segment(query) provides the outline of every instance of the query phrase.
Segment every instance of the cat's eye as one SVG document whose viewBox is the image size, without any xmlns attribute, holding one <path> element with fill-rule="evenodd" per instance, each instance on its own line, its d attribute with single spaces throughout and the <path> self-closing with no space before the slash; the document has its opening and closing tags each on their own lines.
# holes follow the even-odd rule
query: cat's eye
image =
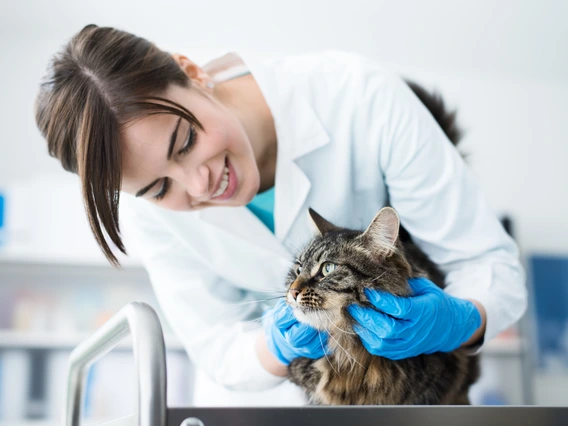
<svg viewBox="0 0 568 426">
<path fill-rule="evenodd" d="M 324 277 L 328 275 L 333 272 L 336 269 L 337 265 L 331 262 L 326 262 L 322 265 L 321 272 Z"/>
<path fill-rule="evenodd" d="M 302 273 L 302 269 L 301 265 L 296 265 L 296 267 L 295 271 L 297 275 L 300 275 L 301 271 Z"/>
</svg>

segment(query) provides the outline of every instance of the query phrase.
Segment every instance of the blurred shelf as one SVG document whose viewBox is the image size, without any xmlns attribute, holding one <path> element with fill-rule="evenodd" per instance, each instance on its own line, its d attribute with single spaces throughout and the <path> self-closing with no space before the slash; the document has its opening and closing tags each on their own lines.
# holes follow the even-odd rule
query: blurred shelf
<svg viewBox="0 0 568 426">
<path fill-rule="evenodd" d="M 39 420 L 30 420 L 12 421 L 8 422 L 2 421 L 0 419 L 0 425 L 7 426 L 61 426 L 61 424 L 56 422 L 57 421 Z"/>
<path fill-rule="evenodd" d="M 93 334 L 62 334 L 43 332 L 21 332 L 6 330 L 0 330 L 0 350 L 7 349 L 34 349 L 57 350 L 71 350 L 90 337 Z M 165 340 L 166 350 L 184 351 L 184 349 L 182 345 L 176 337 L 172 335 L 165 335 Z M 132 345 L 129 337 L 127 337 L 116 347 L 120 349 L 131 349 Z"/>
<path fill-rule="evenodd" d="M 0 256 L 0 287 L 4 285 L 9 286 L 24 280 L 30 284 L 34 283 L 43 285 L 49 282 L 78 282 L 82 284 L 105 283 L 112 285 L 135 284 L 151 285 L 148 276 L 143 266 L 132 265 L 117 269 L 105 264 L 54 263 L 37 261 L 19 258 L 10 260 L 10 257 Z"/>
<path fill-rule="evenodd" d="M 23 246 L 8 246 L 0 249 L 0 262 L 23 263 L 53 264 L 62 265 L 95 266 L 112 268 L 105 256 L 99 251 L 89 252 L 72 250 L 64 252 L 53 250 L 38 251 L 38 250 Z M 141 261 L 134 257 L 126 256 L 121 253 L 115 254 L 121 265 L 126 268 L 138 267 L 142 267 Z"/>
</svg>

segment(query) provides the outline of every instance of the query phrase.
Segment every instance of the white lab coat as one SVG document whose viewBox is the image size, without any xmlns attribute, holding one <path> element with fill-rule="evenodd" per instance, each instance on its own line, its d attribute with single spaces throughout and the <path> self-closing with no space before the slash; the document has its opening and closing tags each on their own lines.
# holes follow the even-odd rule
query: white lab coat
<svg viewBox="0 0 568 426">
<path fill-rule="evenodd" d="M 447 273 L 447 292 L 458 297 L 476 299 L 483 304 L 487 312 L 486 342 L 518 320 L 526 308 L 527 295 L 517 247 L 504 231 L 471 173 L 438 125 L 401 78 L 375 61 L 353 54 L 338 52 L 324 52 L 260 61 L 244 57 L 272 112 L 275 122 L 278 144 L 275 184 L 275 234 L 271 233 L 246 207 L 222 207 L 193 212 L 172 212 L 126 195 L 121 197 L 120 218 L 128 249 L 137 252 L 147 269 L 158 299 L 170 324 L 199 370 L 194 403 L 198 405 L 296 405 L 305 403 L 302 392 L 292 384 L 265 371 L 254 353 L 254 342 L 261 329 L 260 323 L 248 321 L 259 316 L 265 306 L 244 302 L 267 297 L 255 291 L 281 288 L 295 251 L 303 246 L 313 234 L 306 210 L 311 207 L 336 225 L 363 230 L 379 210 L 388 203 L 394 207 L 418 246 Z"/>
</svg>

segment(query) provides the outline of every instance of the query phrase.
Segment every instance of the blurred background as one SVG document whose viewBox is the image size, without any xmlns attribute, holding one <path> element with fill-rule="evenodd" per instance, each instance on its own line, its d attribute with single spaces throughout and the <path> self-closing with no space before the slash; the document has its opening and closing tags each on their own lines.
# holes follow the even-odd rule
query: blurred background
<svg viewBox="0 0 568 426">
<path fill-rule="evenodd" d="M 115 1 L 32 0 L 0 3 L 0 307 L 0 424 L 60 424 L 62 413 L 67 358 L 71 349 L 131 300 L 147 301 L 159 311 L 146 274 L 134 256 L 124 261 L 124 270 L 114 270 L 107 264 L 90 233 L 83 210 L 77 177 L 63 171 L 59 163 L 48 156 L 46 144 L 35 127 L 33 102 L 49 58 L 85 25 L 113 26 L 151 40 L 164 50 L 182 53 L 200 64 L 229 51 L 261 55 L 291 54 L 326 49 L 348 50 L 371 56 L 426 87 L 440 92 L 450 107 L 458 109 L 458 121 L 464 130 L 463 151 L 496 213 L 503 218 L 520 247 L 527 274 L 530 299 L 529 310 L 520 323 L 488 344 L 483 354 L 483 376 L 471 393 L 475 404 L 513 404 L 568 405 L 568 131 L 568 3 L 564 0 L 393 1 L 333 0 Z M 122 345 L 89 370 L 84 416 L 95 422 L 116 418 L 134 411 L 136 385 L 132 355 L 127 345 Z M 191 405 L 192 396 L 192 366 L 181 347 L 164 322 L 168 355 L 168 405 Z"/>
</svg>

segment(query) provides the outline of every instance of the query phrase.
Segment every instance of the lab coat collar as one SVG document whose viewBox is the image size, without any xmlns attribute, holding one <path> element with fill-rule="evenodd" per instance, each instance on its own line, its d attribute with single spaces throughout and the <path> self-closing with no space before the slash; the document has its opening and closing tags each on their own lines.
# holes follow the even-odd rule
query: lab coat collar
<svg viewBox="0 0 568 426">
<path fill-rule="evenodd" d="M 250 243 L 289 257 L 287 250 L 283 247 L 281 242 L 285 243 L 290 231 L 308 196 L 311 186 L 305 167 L 309 167 L 307 163 L 297 161 L 329 143 L 330 138 L 307 98 L 294 85 L 294 79 L 278 79 L 275 71 L 276 67 L 268 67 L 245 56 L 244 61 L 249 67 L 267 102 L 274 118 L 277 137 L 277 160 L 275 180 L 275 202 L 274 209 L 275 233 L 273 234 L 245 207 L 212 208 L 198 211 L 198 217 L 204 221 L 242 238 Z M 229 212 L 235 220 L 225 220 Z M 251 239 L 251 228 L 255 234 Z M 234 226 L 237 222 L 243 226 Z"/>
<path fill-rule="evenodd" d="M 278 129 L 278 153 L 280 157 L 277 161 L 277 167 L 275 179 L 275 234 L 282 242 L 288 235 L 309 194 L 311 183 L 308 172 L 309 162 L 300 160 L 316 150 L 329 143 L 329 136 L 306 98 L 296 90 L 296 92 L 291 92 L 287 102 L 282 103 L 280 108 L 285 109 L 279 118 Z"/>
</svg>

